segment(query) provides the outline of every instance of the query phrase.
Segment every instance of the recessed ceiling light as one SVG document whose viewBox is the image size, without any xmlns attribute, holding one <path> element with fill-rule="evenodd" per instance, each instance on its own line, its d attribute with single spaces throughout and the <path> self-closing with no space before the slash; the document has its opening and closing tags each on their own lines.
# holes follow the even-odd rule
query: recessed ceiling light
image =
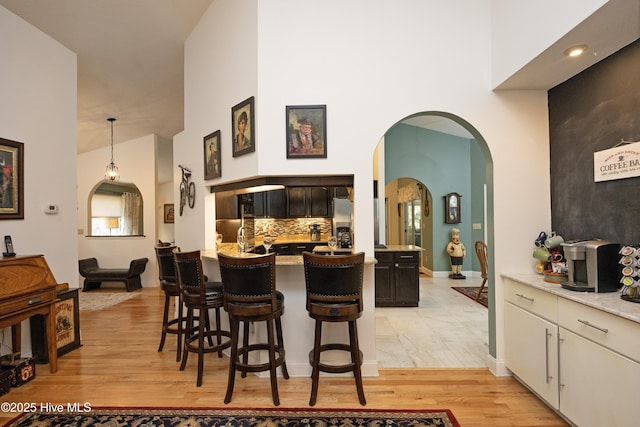
<svg viewBox="0 0 640 427">
<path fill-rule="evenodd" d="M 565 55 L 571 57 L 576 57 L 581 55 L 588 47 L 587 45 L 579 45 L 568 48 L 564 52 Z"/>
</svg>

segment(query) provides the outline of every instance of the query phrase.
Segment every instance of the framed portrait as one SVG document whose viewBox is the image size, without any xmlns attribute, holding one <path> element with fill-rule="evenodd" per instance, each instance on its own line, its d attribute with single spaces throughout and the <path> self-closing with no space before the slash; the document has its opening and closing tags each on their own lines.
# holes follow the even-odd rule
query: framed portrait
<svg viewBox="0 0 640 427">
<path fill-rule="evenodd" d="M 220 130 L 218 130 L 204 137 L 204 156 L 205 180 L 221 177 L 221 157 Z"/>
<path fill-rule="evenodd" d="M 286 106 L 286 130 L 287 140 L 286 144 L 287 158 L 327 158 L 326 111 L 326 105 L 310 105 L 308 106 Z"/>
<path fill-rule="evenodd" d="M 0 138 L 0 168 L 2 173 L 0 175 L 0 219 L 24 219 L 24 144 L 22 143 Z"/>
<path fill-rule="evenodd" d="M 233 157 L 237 157 L 255 151 L 255 140 L 254 97 L 251 97 L 232 107 L 232 153 Z"/>
<path fill-rule="evenodd" d="M 174 223 L 175 213 L 174 204 L 164 204 L 164 223 Z"/>
</svg>

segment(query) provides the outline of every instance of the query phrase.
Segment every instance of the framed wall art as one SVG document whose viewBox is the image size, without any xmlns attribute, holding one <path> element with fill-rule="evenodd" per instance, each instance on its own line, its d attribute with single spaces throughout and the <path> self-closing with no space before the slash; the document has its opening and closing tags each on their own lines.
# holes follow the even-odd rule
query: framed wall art
<svg viewBox="0 0 640 427">
<path fill-rule="evenodd" d="M 251 97 L 232 107 L 232 153 L 233 157 L 237 157 L 255 151 L 255 147 L 254 104 L 254 97 Z"/>
<path fill-rule="evenodd" d="M 326 105 L 310 105 L 308 106 L 286 106 L 286 130 L 287 140 L 286 144 L 287 158 L 327 158 L 326 123 Z"/>
<path fill-rule="evenodd" d="M 174 204 L 164 204 L 164 223 L 174 223 L 175 213 Z"/>
<path fill-rule="evenodd" d="M 24 144 L 6 139 L 0 137 L 0 219 L 24 219 Z"/>
<path fill-rule="evenodd" d="M 205 180 L 221 177 L 221 153 L 220 134 L 220 130 L 218 130 L 204 137 L 204 156 Z"/>
</svg>

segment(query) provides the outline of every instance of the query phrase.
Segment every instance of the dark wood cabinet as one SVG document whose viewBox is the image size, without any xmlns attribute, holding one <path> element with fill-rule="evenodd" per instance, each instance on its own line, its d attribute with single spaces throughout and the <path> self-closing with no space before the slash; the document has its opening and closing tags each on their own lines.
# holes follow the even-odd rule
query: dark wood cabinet
<svg viewBox="0 0 640 427">
<path fill-rule="evenodd" d="M 239 211 L 238 196 L 230 192 L 223 192 L 221 193 L 215 193 L 216 213 L 216 219 L 236 219 L 240 218 Z"/>
<path fill-rule="evenodd" d="M 387 306 L 399 306 L 414 307 L 418 306 L 419 298 L 419 251 L 376 251 L 375 255 L 378 262 L 375 266 L 375 305 L 380 307 Z"/>
<path fill-rule="evenodd" d="M 302 217 L 332 217 L 331 200 L 331 189 L 326 187 L 291 187 L 287 189 L 287 217 L 291 218 Z"/>
<path fill-rule="evenodd" d="M 276 190 L 254 193 L 253 196 L 254 216 L 260 218 L 286 218 L 286 193 L 284 189 Z"/>
</svg>

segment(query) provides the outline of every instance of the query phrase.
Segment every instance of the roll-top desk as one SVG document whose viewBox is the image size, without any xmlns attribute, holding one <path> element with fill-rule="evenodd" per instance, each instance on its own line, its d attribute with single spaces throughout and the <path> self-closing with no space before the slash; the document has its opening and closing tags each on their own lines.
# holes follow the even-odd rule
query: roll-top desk
<svg viewBox="0 0 640 427">
<path fill-rule="evenodd" d="M 42 255 L 26 255 L 20 256 L 0 258 L 0 328 L 12 326 L 12 340 L 13 352 L 19 352 L 21 347 L 21 327 L 20 322 L 37 314 L 44 315 L 45 321 L 50 373 L 57 372 L 57 355 L 55 325 L 55 308 L 57 283 L 46 261 Z"/>
</svg>

